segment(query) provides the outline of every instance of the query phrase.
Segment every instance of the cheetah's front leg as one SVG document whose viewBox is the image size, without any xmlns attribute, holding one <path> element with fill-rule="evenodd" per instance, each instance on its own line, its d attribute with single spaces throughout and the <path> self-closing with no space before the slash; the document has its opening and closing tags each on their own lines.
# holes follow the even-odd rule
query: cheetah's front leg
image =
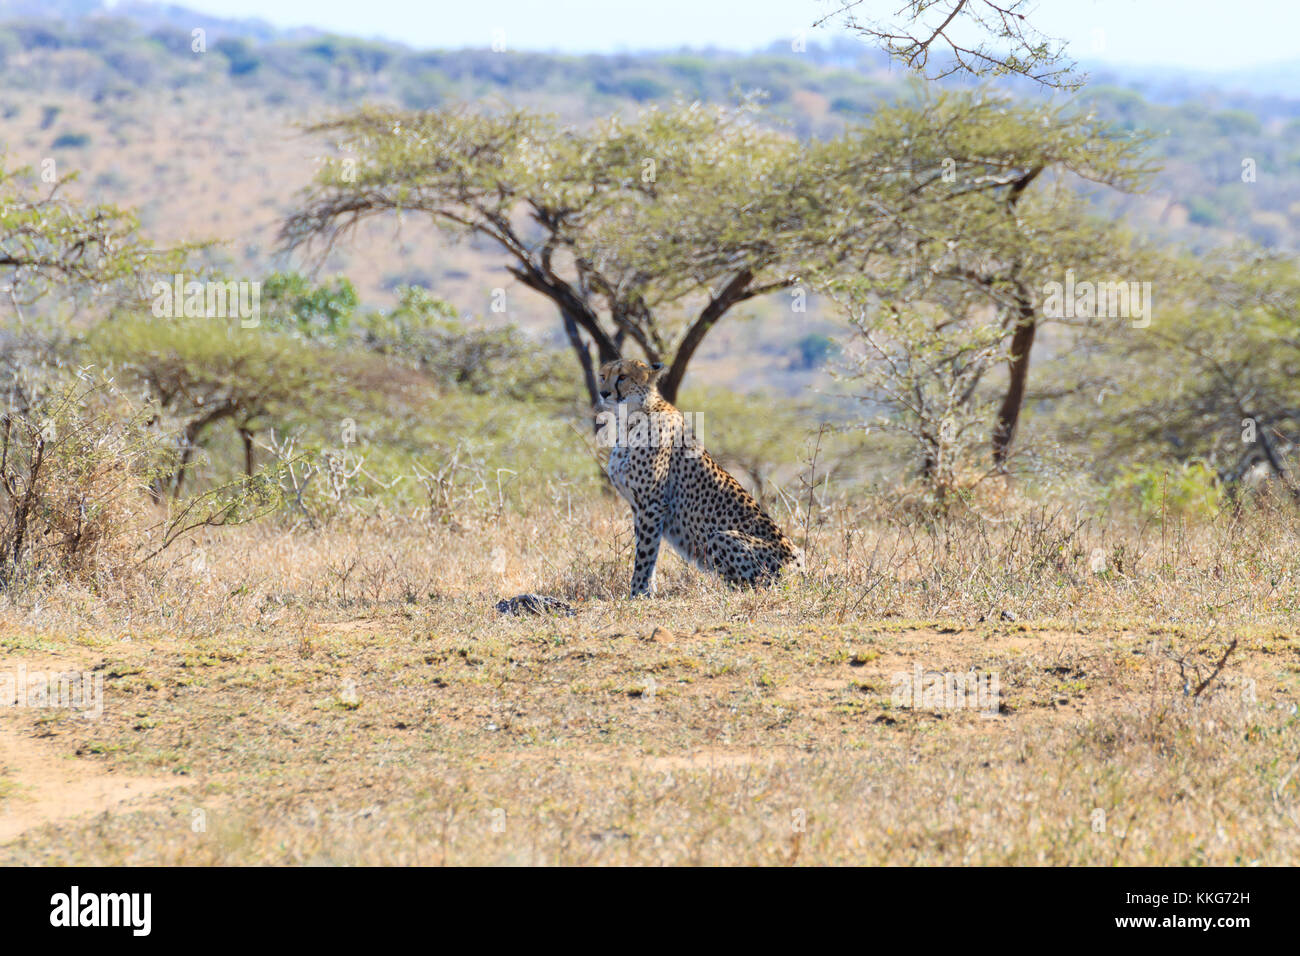
<svg viewBox="0 0 1300 956">
<path fill-rule="evenodd" d="M 655 594 L 655 572 L 662 536 L 662 518 L 656 511 L 635 515 L 636 548 L 631 586 L 631 597 Z"/>
</svg>

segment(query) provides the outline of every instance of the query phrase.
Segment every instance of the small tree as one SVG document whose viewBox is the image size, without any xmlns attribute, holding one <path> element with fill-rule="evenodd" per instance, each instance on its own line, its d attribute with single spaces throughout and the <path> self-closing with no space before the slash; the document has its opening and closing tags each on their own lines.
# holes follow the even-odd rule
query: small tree
<svg viewBox="0 0 1300 956">
<path fill-rule="evenodd" d="M 7 400 L 0 418 L 0 588 L 38 572 L 87 578 L 127 573 L 195 527 L 239 521 L 271 505 L 271 484 L 247 479 L 180 502 L 175 512 L 157 512 L 143 492 L 173 468 L 175 446 L 148 424 L 149 410 L 136 408 L 111 380 L 95 381 L 89 368 L 73 376 L 68 369 L 86 324 L 66 322 L 69 306 L 92 303 L 96 319 L 124 307 L 141 305 L 155 275 L 175 271 L 195 245 L 160 251 L 139 233 L 135 215 L 111 206 L 82 203 L 63 197 L 69 177 L 54 179 L 28 169 L 0 169 L 0 301 L 8 305 L 0 363 Z"/>
<path fill-rule="evenodd" d="M 692 355 L 714 324 L 736 304 L 793 283 L 789 250 L 759 223 L 753 189 L 769 192 L 764 180 L 787 167 L 798 148 L 789 139 L 755 125 L 750 110 L 706 109 L 694 104 L 666 111 L 648 110 L 630 124 L 613 118 L 587 131 L 559 127 L 552 119 L 520 110 L 490 117 L 465 109 L 412 113 L 368 111 L 311 129 L 338 136 L 345 156 L 328 164 L 281 231 L 290 248 L 322 240 L 326 249 L 363 219 L 390 212 L 419 211 L 455 235 L 477 234 L 494 240 L 511 259 L 509 271 L 518 281 L 555 302 L 594 401 L 596 388 L 590 346 L 601 362 L 618 357 L 631 339 L 649 360 L 672 365 L 661 386 L 673 397 Z M 666 234 L 662 226 L 674 212 L 682 216 Z"/>
<path fill-rule="evenodd" d="M 852 372 L 857 388 L 855 395 L 873 409 L 868 426 L 905 435 L 918 453 L 920 477 L 942 497 L 969 477 L 964 471 L 974 466 L 972 450 L 986 442 L 988 424 L 996 407 L 996 396 L 984 385 L 986 376 L 1006 359 L 1007 340 L 1003 326 L 971 289 L 949 284 L 944 288 L 931 288 L 922 301 L 900 292 L 895 296 L 878 281 L 855 280 L 834 292 L 861 345 L 852 355 Z"/>
<path fill-rule="evenodd" d="M 72 359 L 74 334 L 66 314 L 79 306 L 93 304 L 95 313 L 104 316 L 120 305 L 143 302 L 144 291 L 155 273 L 171 271 L 195 246 L 182 246 L 169 251 L 158 250 L 139 233 L 135 215 L 112 206 L 86 204 L 64 197 L 73 175 L 55 179 L 28 168 L 10 169 L 0 165 L 0 327 L 4 332 L 0 353 L 0 387 L 4 389 L 6 411 L 24 416 L 51 387 L 62 386 L 54 372 Z"/>
<path fill-rule="evenodd" d="M 1300 481 L 1292 462 L 1300 437 L 1300 271 L 1293 259 L 1245 248 L 1212 255 L 1168 254 L 1163 259 L 1160 286 L 1165 291 L 1158 320 L 1146 328 L 1115 327 L 1095 359 L 1111 368 L 1104 411 L 1088 430 L 1102 460 L 1162 459 L 1181 463 L 1204 461 L 1212 463 L 1220 480 L 1233 490 L 1253 467 L 1261 464 L 1299 501 Z"/>
<path fill-rule="evenodd" d="M 895 423 L 918 441 L 922 473 L 929 481 L 951 482 L 958 454 L 974 451 L 973 428 L 984 425 L 993 468 L 1005 466 L 1027 396 L 1031 356 L 1040 326 L 1053 321 L 1088 327 L 1099 321 L 1095 315 L 1050 315 L 1044 307 L 1049 285 L 1074 271 L 1084 278 L 1133 272 L 1132 238 L 1092 214 L 1072 184 L 1082 180 L 1124 189 L 1138 188 L 1151 170 L 1140 154 L 1142 139 L 1117 135 L 1089 117 L 1062 109 L 1017 105 L 1001 97 L 927 96 L 927 117 L 942 130 L 931 139 L 915 137 L 916 121 L 903 111 L 904 125 L 886 115 L 871 125 L 909 143 L 905 149 L 928 151 L 909 160 L 939 180 L 910 187 L 915 192 L 930 188 L 942 201 L 901 203 L 859 277 L 847 283 L 829 279 L 868 359 L 859 368 L 869 383 L 868 399 L 893 409 L 900 416 Z M 993 370 L 1006 369 L 1005 385 L 991 381 Z"/>
<path fill-rule="evenodd" d="M 232 422 L 244 441 L 246 474 L 254 474 L 252 436 L 269 421 L 302 407 L 320 408 L 339 372 L 323 359 L 322 349 L 287 334 L 241 328 L 239 321 L 204 317 L 160 320 L 152 317 L 125 316 L 98 325 L 86 344 L 88 355 L 139 380 L 156 406 L 156 417 L 175 427 L 179 455 L 171 472 L 154 479 L 154 494 L 179 496 L 195 452 L 202 447 L 211 429 L 224 422 Z"/>
<path fill-rule="evenodd" d="M 111 380 L 95 380 L 85 373 L 75 379 L 70 376 L 35 399 L 27 409 L 0 414 L 0 590 L 47 575 L 95 582 L 128 576 L 192 529 L 244 522 L 275 508 L 280 500 L 274 480 L 261 476 L 224 484 L 179 502 L 169 511 L 150 508 L 146 488 L 172 468 L 175 448 L 148 425 L 149 409 L 134 407 Z"/>
</svg>

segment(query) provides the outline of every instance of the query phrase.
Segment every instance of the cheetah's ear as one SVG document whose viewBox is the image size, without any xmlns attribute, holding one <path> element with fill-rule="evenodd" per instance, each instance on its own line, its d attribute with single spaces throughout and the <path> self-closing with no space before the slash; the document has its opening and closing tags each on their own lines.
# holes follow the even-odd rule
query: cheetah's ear
<svg viewBox="0 0 1300 956">
<path fill-rule="evenodd" d="M 666 370 L 666 366 L 662 363 L 652 363 L 650 367 L 651 372 L 650 379 L 652 383 L 657 382 Z"/>
</svg>

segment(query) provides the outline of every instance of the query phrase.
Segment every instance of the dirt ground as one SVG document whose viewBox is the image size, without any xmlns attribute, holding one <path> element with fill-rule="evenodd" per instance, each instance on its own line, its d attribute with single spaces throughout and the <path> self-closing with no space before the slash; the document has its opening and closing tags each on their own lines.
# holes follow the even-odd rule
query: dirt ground
<svg viewBox="0 0 1300 956">
<path fill-rule="evenodd" d="M 20 631 L 0 637 L 0 672 L 82 669 L 104 678 L 104 713 L 96 720 L 59 708 L 0 709 L 0 863 L 148 864 L 1013 863 L 1044 864 L 1295 863 L 1298 853 L 1300 635 L 1266 626 L 1206 632 L 1110 620 L 835 620 L 839 612 L 816 615 L 812 597 L 788 590 L 761 594 L 714 591 L 646 601 L 587 600 L 575 618 L 507 618 L 468 596 L 231 615 L 226 630 L 156 629 L 130 638 L 84 630 L 74 638 Z M 997 696 L 899 697 L 915 675 L 997 676 Z"/>
</svg>

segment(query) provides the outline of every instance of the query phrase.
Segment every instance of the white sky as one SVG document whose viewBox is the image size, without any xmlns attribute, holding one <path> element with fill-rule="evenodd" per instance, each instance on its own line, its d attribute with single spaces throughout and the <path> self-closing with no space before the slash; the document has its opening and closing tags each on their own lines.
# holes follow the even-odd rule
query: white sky
<svg viewBox="0 0 1300 956">
<path fill-rule="evenodd" d="M 599 52 L 713 46 L 744 51 L 791 37 L 837 6 L 836 0 L 363 0 L 181 0 L 182 4 L 218 16 L 258 17 L 279 26 L 310 26 L 350 35 L 390 38 L 417 47 L 453 48 L 490 46 L 495 30 L 503 30 L 507 46 L 515 49 Z M 1228 70 L 1300 59 L 1300 0 L 1038 0 L 1031 20 L 1041 32 L 1069 41 L 1071 55 L 1082 62 L 1213 70 Z M 906 0 L 866 0 L 860 10 L 889 14 Z M 832 33 L 831 27 L 808 33 L 810 41 Z"/>
</svg>

